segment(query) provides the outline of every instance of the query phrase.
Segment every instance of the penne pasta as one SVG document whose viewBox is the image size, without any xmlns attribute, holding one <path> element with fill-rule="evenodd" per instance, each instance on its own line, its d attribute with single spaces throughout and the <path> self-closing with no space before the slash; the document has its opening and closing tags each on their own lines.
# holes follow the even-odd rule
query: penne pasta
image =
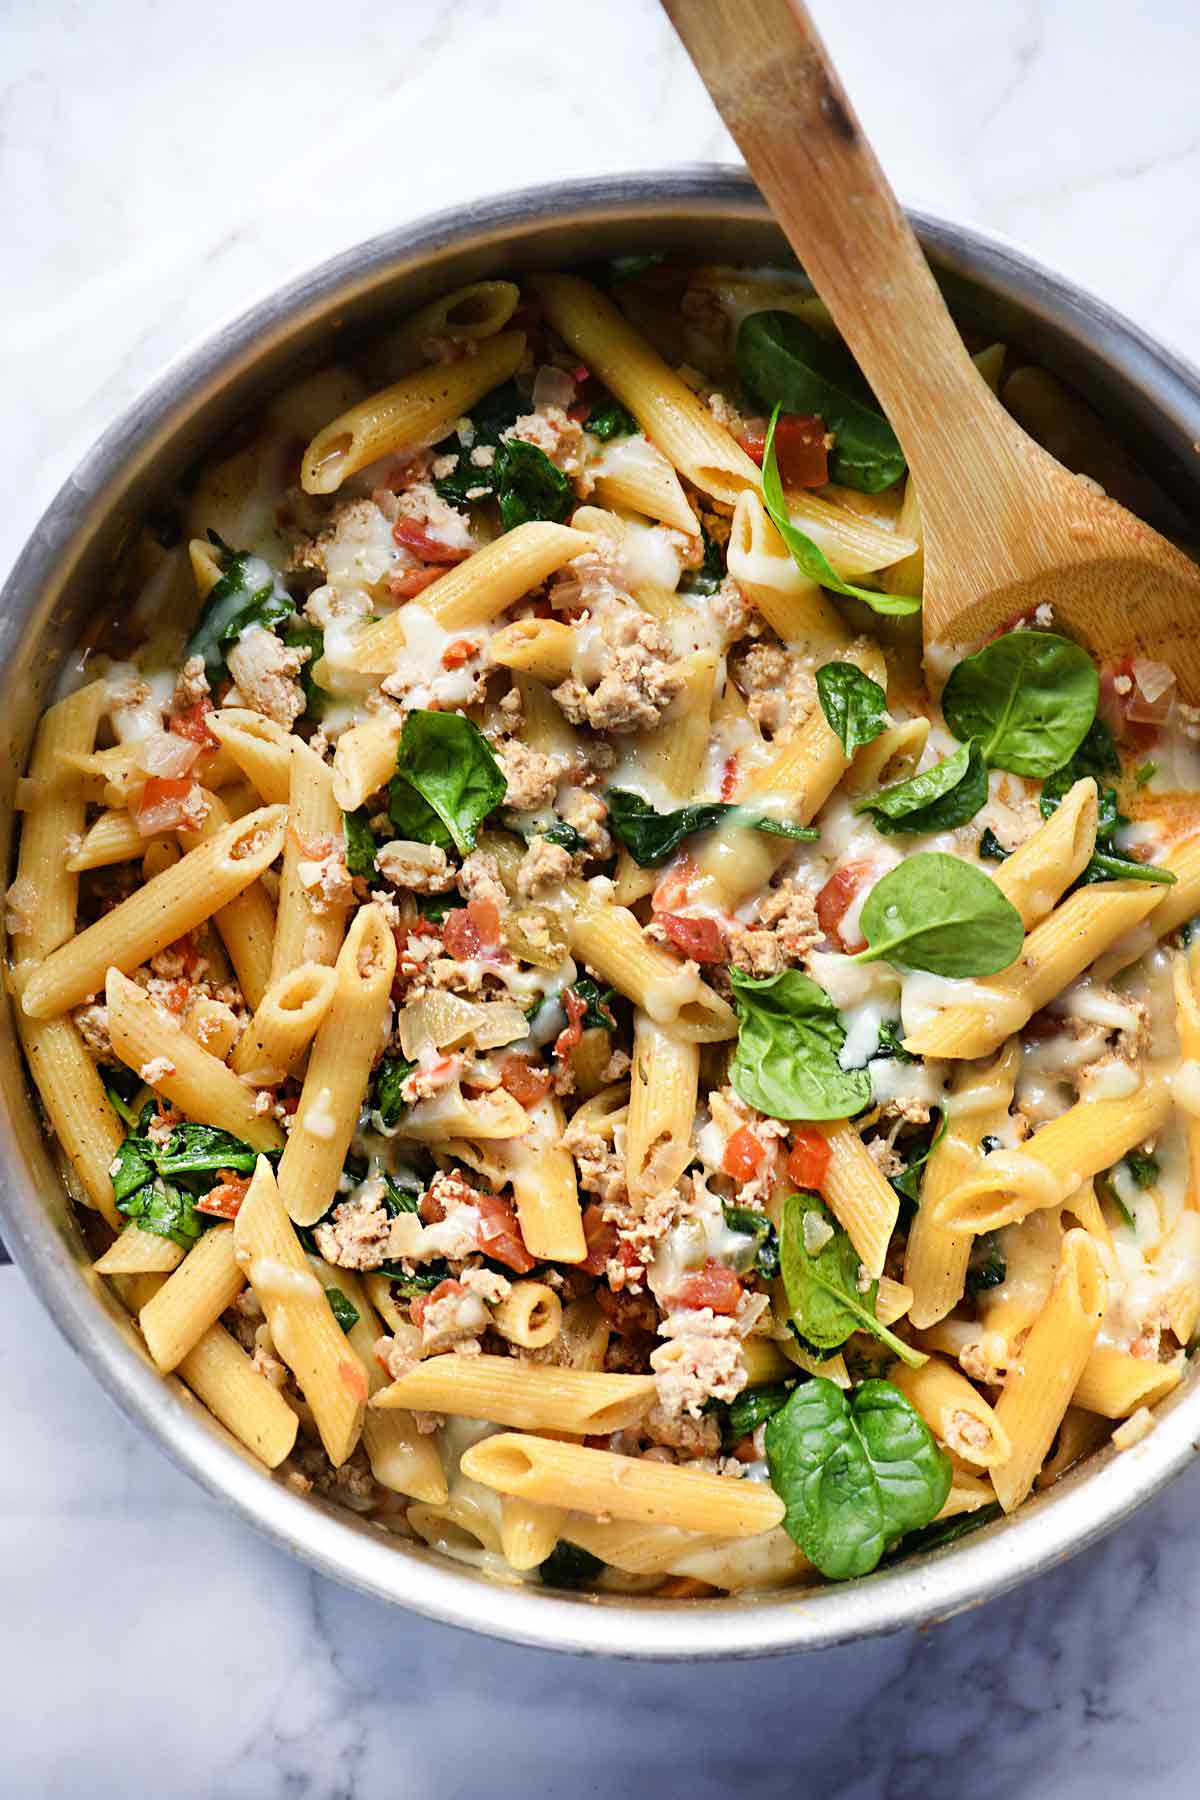
<svg viewBox="0 0 1200 1800">
<path fill-rule="evenodd" d="M 636 1424 L 655 1403 L 654 1376 L 611 1375 L 515 1361 L 485 1354 L 468 1358 L 437 1355 L 424 1361 L 374 1396 L 371 1405 L 450 1413 L 532 1431 L 561 1431 L 580 1436 L 604 1434 Z"/>
</svg>

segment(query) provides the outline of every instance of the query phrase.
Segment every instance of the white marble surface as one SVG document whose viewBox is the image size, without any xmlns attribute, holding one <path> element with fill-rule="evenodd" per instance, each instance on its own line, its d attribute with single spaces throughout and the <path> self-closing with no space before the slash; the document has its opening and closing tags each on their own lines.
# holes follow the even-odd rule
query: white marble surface
<svg viewBox="0 0 1200 1800">
<path fill-rule="evenodd" d="M 583 1664 L 475 1641 L 385 1610 L 309 1574 L 222 1512 L 123 1424 L 11 1270 L 0 1272 L 0 1793 L 13 1796 L 326 1797 L 519 1795 L 721 1794 L 1055 1800 L 1187 1793 L 1200 1742 L 1194 1691 L 1200 1652 L 1200 1470 L 1183 1480 L 1112 1541 L 1027 1590 L 939 1629 L 802 1660 L 690 1670 Z M 100 428 L 190 339 L 310 262 L 430 209 L 547 177 L 731 156 L 731 148 L 652 0 L 338 0 L 213 0 L 203 8 L 177 0 L 10 0 L 0 10 L 0 445 L 0 566 L 12 558 L 40 509 Z M 906 199 L 1017 239 L 1194 355 L 1200 352 L 1200 134 L 1194 99 L 1200 33 L 1194 0 L 905 0 L 813 0 L 864 119 Z"/>
</svg>

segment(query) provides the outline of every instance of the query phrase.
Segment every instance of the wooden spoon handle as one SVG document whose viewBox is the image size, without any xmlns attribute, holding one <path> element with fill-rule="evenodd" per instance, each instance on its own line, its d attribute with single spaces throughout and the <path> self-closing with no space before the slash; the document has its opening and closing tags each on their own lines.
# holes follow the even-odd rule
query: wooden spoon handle
<svg viewBox="0 0 1200 1800">
<path fill-rule="evenodd" d="M 900 439 L 921 488 L 921 466 L 940 465 L 963 450 L 960 434 L 970 414 L 1005 417 L 975 370 L 910 226 L 858 122 L 802 0 L 661 0 L 770 206 Z"/>
</svg>

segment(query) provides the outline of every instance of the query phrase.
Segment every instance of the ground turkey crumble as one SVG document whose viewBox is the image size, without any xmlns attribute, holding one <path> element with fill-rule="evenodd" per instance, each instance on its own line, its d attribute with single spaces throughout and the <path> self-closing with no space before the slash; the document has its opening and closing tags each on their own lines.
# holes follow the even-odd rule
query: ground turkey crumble
<svg viewBox="0 0 1200 1800">
<path fill-rule="evenodd" d="M 273 632 L 256 625 L 246 630 L 227 650 L 227 662 L 240 698 L 248 707 L 290 731 L 306 704 L 303 689 L 297 678 L 310 653 L 306 648 L 289 649 Z"/>
<path fill-rule="evenodd" d="M 517 885 L 519 893 L 524 897 L 543 898 L 554 892 L 571 872 L 572 859 L 569 851 L 541 836 L 535 835 L 531 840 L 517 872 Z"/>
<path fill-rule="evenodd" d="M 507 783 L 506 804 L 517 810 L 538 810 L 552 804 L 558 784 L 568 767 L 567 758 L 530 749 L 518 740 L 514 738 L 500 740 L 494 747 Z"/>
<path fill-rule="evenodd" d="M 376 1268 L 386 1259 L 392 1219 L 383 1206 L 381 1192 L 368 1191 L 338 1205 L 329 1220 L 317 1225 L 314 1232 L 319 1252 L 330 1264 L 347 1269 L 366 1270 Z"/>
<path fill-rule="evenodd" d="M 592 690 L 573 675 L 551 691 L 569 721 L 600 731 L 632 732 L 657 726 L 667 708 L 683 689 L 684 674 L 681 664 L 672 660 L 671 638 L 656 620 L 626 609 L 602 622 L 601 631 L 607 651 L 604 672 Z"/>
<path fill-rule="evenodd" d="M 652 1352 L 649 1362 L 655 1374 L 659 1406 L 668 1417 L 677 1417 L 685 1413 L 698 1420 L 708 1399 L 732 1401 L 746 1384 L 747 1374 L 741 1359 L 741 1338 L 737 1318 L 716 1314 L 709 1308 L 686 1308 L 666 1315 L 658 1326 L 659 1335 L 668 1341 Z"/>
<path fill-rule="evenodd" d="M 808 890 L 785 879 L 758 902 L 756 920 L 748 926 L 734 925 L 728 931 L 730 961 L 734 967 L 755 977 L 771 976 L 790 964 L 799 963 L 823 938 L 824 934 L 818 922 L 813 898 Z"/>
<path fill-rule="evenodd" d="M 455 887 L 456 875 L 444 851 L 438 846 L 404 840 L 393 840 L 378 848 L 376 859 L 379 870 L 385 880 L 395 886 L 412 892 L 430 895 L 446 893 Z"/>
</svg>

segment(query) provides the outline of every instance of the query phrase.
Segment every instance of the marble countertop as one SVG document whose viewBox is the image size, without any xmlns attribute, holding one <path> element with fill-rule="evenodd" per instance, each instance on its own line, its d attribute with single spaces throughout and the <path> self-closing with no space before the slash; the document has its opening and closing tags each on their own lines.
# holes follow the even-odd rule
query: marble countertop
<svg viewBox="0 0 1200 1800">
<path fill-rule="evenodd" d="M 938 1791 L 964 1800 L 1176 1796 L 1200 1747 L 1194 1671 L 1200 1658 L 1200 1469 L 1180 1481 L 1112 1539 L 1035 1585 L 943 1627 L 803 1659 L 691 1669 L 582 1663 L 486 1643 L 390 1611 L 315 1576 L 259 1539 L 181 1476 L 118 1416 L 12 1270 L 0 1270 L 0 1768 L 0 1791 L 29 1800 L 52 1796 L 454 1800 L 480 1792 L 596 1796 L 672 1793 L 904 1800 Z M 95 434 L 192 338 L 312 262 L 414 216 L 501 189 L 557 177 L 734 156 L 653 0 L 410 0 L 318 6 L 313 0 L 112 0 L 101 8 L 44 0 L 5 9 L 0 24 L 0 219 L 6 251 L 0 298 L 0 415 L 9 477 L 0 490 L 0 568 Z M 992 0 L 986 7 L 947 0 L 814 0 L 814 10 L 885 163 L 906 200 L 1013 238 L 1194 356 L 1200 353 L 1200 128 L 1195 119 L 1195 0 Z"/>
</svg>

